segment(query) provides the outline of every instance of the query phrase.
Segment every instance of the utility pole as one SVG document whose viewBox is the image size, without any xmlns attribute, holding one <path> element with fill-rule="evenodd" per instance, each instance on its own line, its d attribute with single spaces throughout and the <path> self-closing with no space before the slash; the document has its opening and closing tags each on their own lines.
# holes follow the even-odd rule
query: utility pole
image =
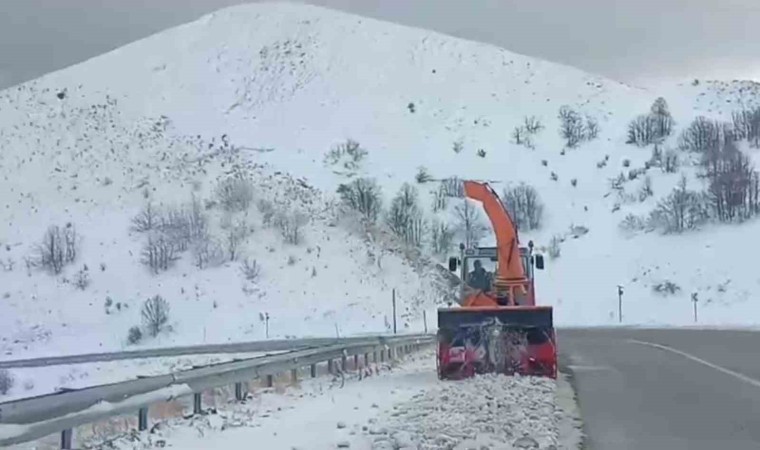
<svg viewBox="0 0 760 450">
<path fill-rule="evenodd" d="M 622 323 L 622 305 L 623 287 L 622 285 L 618 285 L 618 300 L 619 323 Z"/>
<path fill-rule="evenodd" d="M 392 297 L 393 317 L 393 333 L 397 335 L 397 330 L 396 309 L 396 292 L 395 287 L 392 291 Z"/>
<path fill-rule="evenodd" d="M 698 320 L 698 310 L 697 306 L 698 302 L 698 296 L 697 292 L 693 292 L 695 293 L 692 293 L 691 299 L 693 303 L 694 321 L 696 324 Z"/>
</svg>

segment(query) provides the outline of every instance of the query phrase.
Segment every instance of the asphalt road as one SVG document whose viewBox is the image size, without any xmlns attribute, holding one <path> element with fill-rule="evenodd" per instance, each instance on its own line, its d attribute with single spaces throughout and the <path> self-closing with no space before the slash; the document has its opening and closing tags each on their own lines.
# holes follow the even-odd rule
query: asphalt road
<svg viewBox="0 0 760 450">
<path fill-rule="evenodd" d="M 586 436 L 586 448 L 595 450 L 640 449 L 738 450 L 760 449 L 760 332 L 701 330 L 565 329 L 558 331 L 561 367 L 571 373 L 576 390 Z"/>
</svg>

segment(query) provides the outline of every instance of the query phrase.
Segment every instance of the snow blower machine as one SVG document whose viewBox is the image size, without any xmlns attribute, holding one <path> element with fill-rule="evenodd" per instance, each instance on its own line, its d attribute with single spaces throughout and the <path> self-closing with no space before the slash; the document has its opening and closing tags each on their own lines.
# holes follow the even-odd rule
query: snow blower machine
<svg viewBox="0 0 760 450">
<path fill-rule="evenodd" d="M 437 371 L 440 379 L 461 379 L 484 373 L 497 373 L 511 375 L 539 376 L 557 378 L 557 350 L 552 307 L 535 305 L 534 269 L 542 270 L 544 266 L 543 256 L 534 252 L 532 240 L 526 248 L 519 245 L 517 229 L 509 213 L 496 193 L 487 183 L 463 181 L 464 197 L 481 202 L 495 232 L 497 247 L 468 247 L 460 243 L 460 256 L 449 258 L 449 270 L 455 273 L 459 271 L 459 306 L 438 309 Z"/>
</svg>

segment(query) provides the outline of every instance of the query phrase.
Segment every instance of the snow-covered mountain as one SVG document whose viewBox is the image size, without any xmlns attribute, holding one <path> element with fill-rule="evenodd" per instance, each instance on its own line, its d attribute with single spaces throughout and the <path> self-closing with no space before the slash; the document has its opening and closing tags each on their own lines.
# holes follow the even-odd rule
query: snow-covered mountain
<svg viewBox="0 0 760 450">
<path fill-rule="evenodd" d="M 560 239 L 561 254 L 538 277 L 539 303 L 554 305 L 559 325 L 593 325 L 617 323 L 617 285 L 624 285 L 624 320 L 630 324 L 689 324 L 692 320 L 691 293 L 697 292 L 701 303 L 700 324 L 755 324 L 757 277 L 747 259 L 758 223 L 707 226 L 675 237 L 654 232 L 623 233 L 618 226 L 626 215 L 647 213 L 676 186 L 683 172 L 695 189 L 700 183 L 686 153 L 679 173 L 666 173 L 655 166 L 647 170 L 654 195 L 631 201 L 641 189 L 652 150 L 625 144 L 628 122 L 649 110 L 657 96 L 666 98 L 677 127 L 663 148 L 674 148 L 677 134 L 699 115 L 726 120 L 736 109 L 755 105 L 757 84 L 698 82 L 655 93 L 491 46 L 315 7 L 278 2 L 229 8 L 0 93 L 0 263 L 0 318 L 3 358 L 124 348 L 129 328 L 141 324 L 140 309 L 145 299 L 160 293 L 170 304 L 169 330 L 138 345 L 182 344 L 265 338 L 268 319 L 270 336 L 329 335 L 388 330 L 392 289 L 397 289 L 405 329 L 422 331 L 424 309 L 431 327 L 442 292 L 433 268 L 410 257 L 382 226 L 368 234 L 339 206 L 336 188 L 360 177 L 375 179 L 383 192 L 385 210 L 405 182 L 417 188 L 428 225 L 435 219 L 455 225 L 456 198 L 432 212 L 440 179 L 451 177 L 493 180 L 498 190 L 524 181 L 536 188 L 545 206 L 542 227 L 520 234 L 543 248 Z M 132 230 L 132 220 L 149 202 L 156 207 L 188 205 L 195 197 L 226 260 L 231 230 L 243 230 L 235 261 L 197 269 L 193 242 L 170 269 L 154 275 L 140 262 L 148 234 Z M 27 265 L 49 226 L 73 224 L 81 240 L 76 259 L 57 276 Z M 558 113 L 564 105 L 598 124 L 599 136 L 570 149 L 560 135 Z M 217 194 L 219 183 L 235 174 L 244 174 L 253 190 L 251 205 L 241 212 L 224 212 Z M 282 220 L 308 220 L 294 245 L 269 221 L 270 202 Z M 543 125 L 528 145 L 515 143 L 512 131 L 532 115 Z M 355 159 L 330 151 L 352 138 L 367 152 Z M 254 281 L 246 280 L 239 264 L 255 258 L 261 272 Z M 671 296 L 656 295 L 652 287 L 668 280 L 681 288 Z M 83 291 L 74 285 L 85 264 L 91 282 Z M 622 195 L 609 181 L 624 173 Z M 429 232 L 425 234 L 423 253 L 429 253 Z M 638 169 L 638 178 L 629 180 L 628 172 Z"/>
</svg>

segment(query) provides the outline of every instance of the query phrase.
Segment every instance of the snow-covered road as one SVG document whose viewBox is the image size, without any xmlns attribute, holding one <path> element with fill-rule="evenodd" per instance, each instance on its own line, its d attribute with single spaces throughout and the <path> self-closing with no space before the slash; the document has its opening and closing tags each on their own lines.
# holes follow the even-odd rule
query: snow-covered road
<svg viewBox="0 0 760 450">
<path fill-rule="evenodd" d="M 436 376 L 434 352 L 426 351 L 408 357 L 402 364 L 384 367 L 359 381 L 358 374 L 347 375 L 344 381 L 327 377 L 302 381 L 299 386 L 287 388 L 284 392 L 258 391 L 251 393 L 245 403 L 219 409 L 216 413 L 159 426 L 153 433 L 144 433 L 116 443 L 121 450 L 151 448 L 163 446 L 188 450 L 218 448 L 234 450 L 251 448 L 315 450 L 345 448 L 365 450 L 396 449 L 452 449 L 573 448 L 560 445 L 561 422 L 567 415 L 558 407 L 556 385 L 553 380 L 491 376 L 458 382 L 440 382 Z"/>
</svg>

